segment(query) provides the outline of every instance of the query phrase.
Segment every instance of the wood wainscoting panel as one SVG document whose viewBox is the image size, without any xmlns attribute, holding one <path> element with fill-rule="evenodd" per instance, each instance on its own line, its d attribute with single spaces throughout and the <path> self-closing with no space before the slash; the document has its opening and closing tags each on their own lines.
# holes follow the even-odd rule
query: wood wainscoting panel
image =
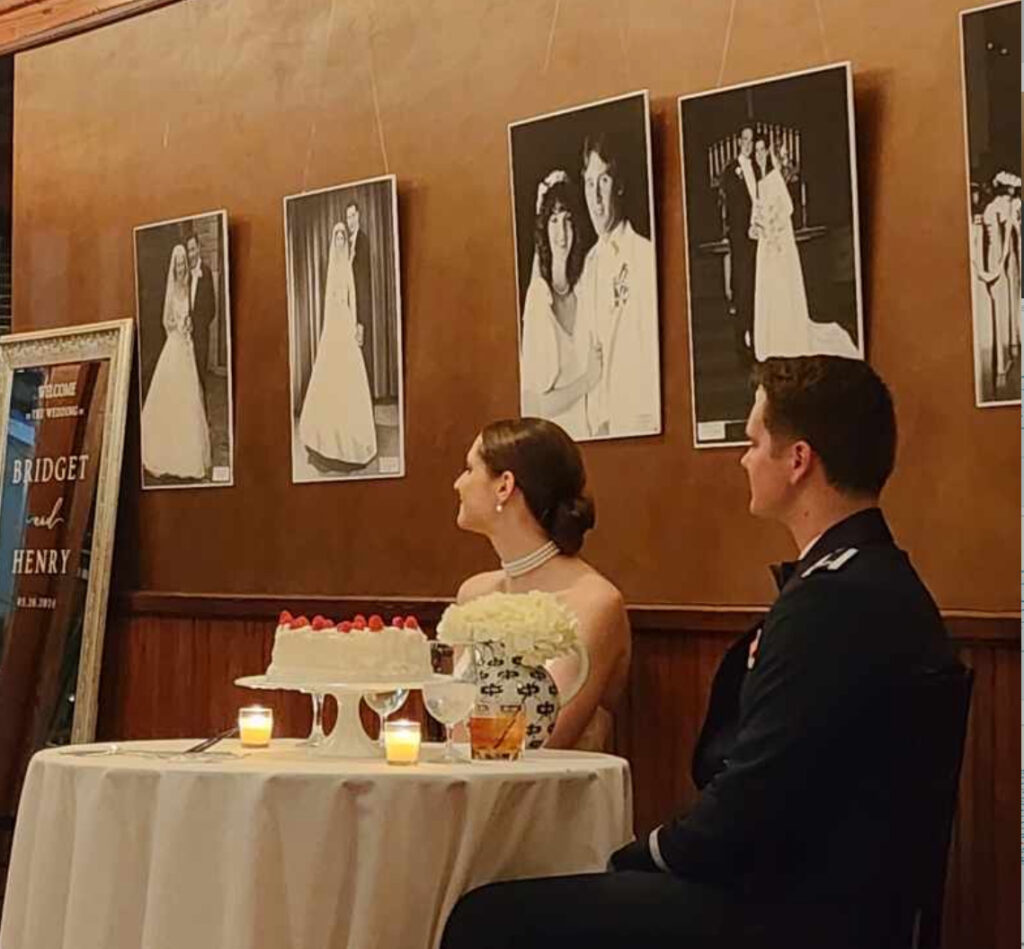
<svg viewBox="0 0 1024 949">
<path fill-rule="evenodd" d="M 1016 833 L 1020 800 L 1020 750 L 1018 729 L 1020 722 L 1020 649 L 1004 644 L 996 648 L 972 642 L 958 648 L 960 659 L 974 670 L 975 681 L 960 788 L 957 817 L 951 847 L 946 896 L 946 947 L 1015 947 L 1020 928 L 1019 904 L 1020 872 Z"/>
</svg>

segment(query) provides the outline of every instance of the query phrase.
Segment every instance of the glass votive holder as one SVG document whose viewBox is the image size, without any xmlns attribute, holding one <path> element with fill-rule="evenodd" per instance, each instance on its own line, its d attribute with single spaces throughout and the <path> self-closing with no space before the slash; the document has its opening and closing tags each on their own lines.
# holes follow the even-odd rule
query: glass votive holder
<svg viewBox="0 0 1024 949">
<path fill-rule="evenodd" d="M 400 765 L 416 764 L 419 758 L 421 742 L 421 728 L 419 722 L 404 720 L 395 720 L 384 722 L 384 740 L 386 759 L 389 764 Z"/>
<path fill-rule="evenodd" d="M 243 747 L 260 748 L 269 746 L 273 727 L 273 709 L 257 706 L 240 707 L 238 715 L 239 736 Z"/>
</svg>

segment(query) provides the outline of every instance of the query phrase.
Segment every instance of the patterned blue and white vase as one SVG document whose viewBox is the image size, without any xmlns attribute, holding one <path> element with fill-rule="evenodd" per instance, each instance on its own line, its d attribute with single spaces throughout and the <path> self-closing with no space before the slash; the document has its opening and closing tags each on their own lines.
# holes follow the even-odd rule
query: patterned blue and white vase
<svg viewBox="0 0 1024 949">
<path fill-rule="evenodd" d="M 559 694 L 558 687 L 545 667 L 526 664 L 522 655 L 508 655 L 503 642 L 475 643 L 475 656 L 478 690 L 482 696 L 504 705 L 523 705 L 526 721 L 525 747 L 532 749 L 543 747 L 553 731 L 558 713 L 565 699 Z M 569 697 L 575 695 L 589 671 L 585 649 L 581 649 L 582 664 L 580 681 L 574 684 Z"/>
<path fill-rule="evenodd" d="M 525 665 L 521 655 L 508 656 L 503 645 L 497 642 L 477 643 L 476 665 L 478 688 L 481 696 L 504 705 L 522 705 L 525 713 L 526 723 L 525 747 L 532 749 L 541 747 L 553 731 L 560 704 L 557 686 L 545 668 Z"/>
</svg>

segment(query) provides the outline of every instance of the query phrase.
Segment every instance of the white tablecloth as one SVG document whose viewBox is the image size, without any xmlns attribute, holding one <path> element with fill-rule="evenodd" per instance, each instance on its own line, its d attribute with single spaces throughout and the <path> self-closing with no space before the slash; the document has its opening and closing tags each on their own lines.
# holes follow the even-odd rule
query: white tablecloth
<svg viewBox="0 0 1024 949">
<path fill-rule="evenodd" d="M 181 750 L 191 742 L 131 742 L 116 755 L 87 757 L 46 750 L 33 758 L 22 794 L 0 931 L 0 949 L 428 949 L 439 941 L 444 921 L 458 897 L 474 886 L 497 880 L 601 870 L 610 852 L 631 838 L 632 806 L 628 763 L 612 756 L 573 752 L 535 751 L 517 763 L 422 764 L 402 769 L 381 763 L 318 759 L 282 740 L 269 749 L 199 762 L 144 757 L 130 752 Z M 234 741 L 213 749 L 241 752 Z"/>
</svg>

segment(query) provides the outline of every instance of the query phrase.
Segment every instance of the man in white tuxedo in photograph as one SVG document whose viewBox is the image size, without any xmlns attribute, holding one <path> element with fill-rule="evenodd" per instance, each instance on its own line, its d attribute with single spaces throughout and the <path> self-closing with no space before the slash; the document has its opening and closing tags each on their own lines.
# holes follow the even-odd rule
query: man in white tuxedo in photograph
<svg viewBox="0 0 1024 949">
<path fill-rule="evenodd" d="M 590 430 L 596 437 L 653 434 L 660 429 L 659 357 L 655 259 L 651 240 L 638 234 L 624 214 L 623 197 L 625 190 L 621 160 L 609 136 L 603 134 L 585 139 L 582 154 L 582 173 L 585 202 L 598 239 L 587 255 L 577 290 L 580 309 L 591 326 L 602 355 L 602 376 L 597 386 L 587 395 L 587 413 Z"/>
</svg>

